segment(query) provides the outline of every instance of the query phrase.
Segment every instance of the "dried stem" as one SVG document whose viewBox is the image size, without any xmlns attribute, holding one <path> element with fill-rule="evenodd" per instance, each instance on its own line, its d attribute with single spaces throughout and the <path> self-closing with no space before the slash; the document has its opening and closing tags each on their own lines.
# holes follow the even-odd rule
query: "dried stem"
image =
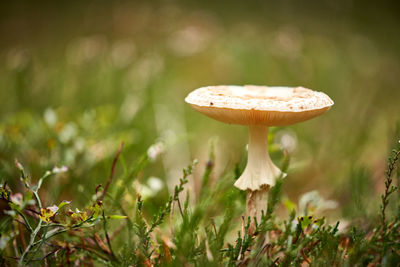
<svg viewBox="0 0 400 267">
<path fill-rule="evenodd" d="M 121 144 L 119 150 L 118 150 L 116 155 L 113 161 L 110 175 L 105 186 L 102 194 L 99 199 L 101 201 L 103 200 L 106 194 L 114 176 L 115 172 L 116 163 L 117 163 L 119 157 L 121 152 L 124 145 L 124 142 L 121 142 Z"/>
</svg>

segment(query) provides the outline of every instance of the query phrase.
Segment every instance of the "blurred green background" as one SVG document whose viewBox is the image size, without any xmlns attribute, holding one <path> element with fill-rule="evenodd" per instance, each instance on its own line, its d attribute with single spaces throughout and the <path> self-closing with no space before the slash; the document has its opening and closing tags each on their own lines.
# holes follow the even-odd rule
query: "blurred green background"
<svg viewBox="0 0 400 267">
<path fill-rule="evenodd" d="M 335 208 L 332 216 L 351 219 L 360 215 L 367 216 L 378 209 L 378 195 L 383 189 L 383 175 L 387 153 L 394 140 L 394 129 L 399 118 L 400 80 L 400 6 L 394 2 L 343 1 L 165 1 L 3 1 L 0 6 L 0 178 L 16 188 L 21 188 L 13 162 L 16 157 L 26 166 L 34 179 L 54 166 L 68 165 L 69 172 L 47 182 L 41 195 L 50 204 L 64 199 L 73 200 L 72 205 L 78 207 L 90 200 L 96 186 L 106 181 L 110 171 L 112 160 L 121 142 L 125 142 L 122 163 L 128 166 L 154 143 L 161 142 L 149 152 L 154 154 L 163 151 L 140 176 L 133 185 L 125 185 L 132 191 L 140 191 L 155 205 L 167 197 L 167 192 L 177 181 L 183 168 L 195 157 L 201 161 L 191 186 L 196 193 L 199 189 L 201 173 L 205 166 L 211 145 L 214 144 L 215 164 L 213 179 L 219 179 L 221 172 L 233 171 L 235 164 L 245 164 L 247 136 L 247 127 L 223 124 L 197 113 L 184 103 L 185 96 L 192 90 L 205 85 L 242 84 L 301 86 L 325 92 L 336 102 L 333 108 L 323 116 L 294 126 L 273 129 L 271 136 L 271 153 L 278 166 L 282 155 L 282 148 L 289 150 L 292 156 L 290 173 L 285 183 L 284 192 L 288 200 L 297 203 L 301 195 L 315 189 L 323 198 L 337 201 L 339 208 Z M 128 202 L 135 198 L 128 194 L 124 197 Z"/>
</svg>

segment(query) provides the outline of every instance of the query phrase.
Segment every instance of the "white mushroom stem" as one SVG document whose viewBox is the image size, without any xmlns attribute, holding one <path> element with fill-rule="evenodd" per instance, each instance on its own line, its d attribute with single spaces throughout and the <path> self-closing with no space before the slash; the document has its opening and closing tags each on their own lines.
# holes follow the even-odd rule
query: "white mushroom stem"
<svg viewBox="0 0 400 267">
<path fill-rule="evenodd" d="M 268 126 L 256 126 L 251 125 L 249 129 L 248 159 L 246 168 L 240 178 L 235 183 L 236 187 L 242 190 L 247 190 L 246 213 L 246 217 L 250 216 L 251 218 L 256 217 L 259 222 L 261 218 L 261 210 L 266 210 L 267 206 L 267 195 L 269 188 L 275 185 L 276 179 L 282 175 L 282 173 L 279 168 L 275 166 L 270 157 L 268 151 Z"/>
</svg>

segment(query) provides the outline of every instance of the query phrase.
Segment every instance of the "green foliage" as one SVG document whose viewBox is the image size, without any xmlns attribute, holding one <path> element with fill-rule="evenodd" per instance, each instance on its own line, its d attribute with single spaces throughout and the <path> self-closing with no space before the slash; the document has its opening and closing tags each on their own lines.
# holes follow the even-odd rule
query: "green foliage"
<svg viewBox="0 0 400 267">
<path fill-rule="evenodd" d="M 281 204 L 282 186 L 285 179 L 279 179 L 275 187 L 270 190 L 268 205 L 259 222 L 255 221 L 255 231 L 249 231 L 252 218 L 237 220 L 240 213 L 236 211 L 236 202 L 240 197 L 240 192 L 227 186 L 233 181 L 234 173 L 229 174 L 194 201 L 185 187 L 197 164 L 196 160 L 185 169 L 179 182 L 172 194 L 153 216 L 151 221 L 145 211 L 145 202 L 139 193 L 132 213 L 125 212 L 121 196 L 125 193 L 122 189 L 112 183 L 116 165 L 121 150 L 119 150 L 113 162 L 111 174 L 107 181 L 114 194 L 107 194 L 107 185 L 103 191 L 99 185 L 93 200 L 83 210 L 73 210 L 65 208 L 72 204 L 68 201 L 63 201 L 57 205 L 43 207 L 39 192 L 43 183 L 49 179 L 56 179 L 59 173 L 67 171 L 67 168 L 55 168 L 51 171 L 47 171 L 35 184 L 20 162 L 14 161 L 26 190 L 20 193 L 14 193 L 5 182 L 0 188 L 0 198 L 7 206 L 5 215 L 1 217 L 1 260 L 4 265 L 20 265 L 39 266 L 44 262 L 48 265 L 91 264 L 107 266 L 177 266 L 188 265 L 225 266 L 298 266 L 302 265 L 331 266 L 337 265 L 346 266 L 377 264 L 394 267 L 400 260 L 400 218 L 398 214 L 392 218 L 387 215 L 387 208 L 397 189 L 393 184 L 395 172 L 399 162 L 400 144 L 392 151 L 385 174 L 385 189 L 381 197 L 382 202 L 379 215 L 375 219 L 381 222 L 366 229 L 355 225 L 348 231 L 339 231 L 340 222 L 328 224 L 325 218 L 312 215 L 301 216 L 296 214 L 296 209 L 288 209 L 289 217 L 285 220 L 279 219 L 275 214 L 276 207 Z M 123 181 L 134 179 L 147 163 L 146 157 L 142 157 L 125 173 L 120 177 Z M 207 163 L 203 176 L 203 183 L 208 184 L 214 165 L 209 163 L 213 158 Z M 212 205 L 220 205 L 220 210 L 224 210 L 224 214 L 219 214 L 212 210 Z M 108 214 L 114 205 L 124 214 Z M 285 159 L 282 169 L 287 170 L 289 160 Z M 229 241 L 231 235 L 236 231 L 236 239 Z M 128 229 L 129 235 L 120 234 Z M 121 221 L 116 229 L 115 221 Z"/>
</svg>

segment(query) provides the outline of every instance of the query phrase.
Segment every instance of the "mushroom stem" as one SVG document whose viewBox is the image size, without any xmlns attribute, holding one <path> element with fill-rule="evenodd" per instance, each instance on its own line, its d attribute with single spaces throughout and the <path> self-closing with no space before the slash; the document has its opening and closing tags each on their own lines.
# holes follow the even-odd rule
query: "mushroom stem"
<svg viewBox="0 0 400 267">
<path fill-rule="evenodd" d="M 252 125 L 249 128 L 249 134 L 248 157 L 247 165 L 241 177 L 235 182 L 235 186 L 240 189 L 247 191 L 246 212 L 246 216 L 256 217 L 259 222 L 261 218 L 261 210 L 266 210 L 267 206 L 267 202 L 266 198 L 269 188 L 275 185 L 276 179 L 283 174 L 282 173 L 279 168 L 275 166 L 270 157 L 268 151 L 268 126 Z"/>
<path fill-rule="evenodd" d="M 266 186 L 262 188 L 263 189 L 253 191 L 249 190 L 247 190 L 246 204 L 246 218 L 250 217 L 252 221 L 254 217 L 256 217 L 258 222 L 259 223 L 261 219 L 261 211 L 267 209 L 267 199 L 269 188 L 270 187 Z M 253 231 L 254 226 L 254 222 L 252 222 L 251 225 L 250 230 Z"/>
</svg>

